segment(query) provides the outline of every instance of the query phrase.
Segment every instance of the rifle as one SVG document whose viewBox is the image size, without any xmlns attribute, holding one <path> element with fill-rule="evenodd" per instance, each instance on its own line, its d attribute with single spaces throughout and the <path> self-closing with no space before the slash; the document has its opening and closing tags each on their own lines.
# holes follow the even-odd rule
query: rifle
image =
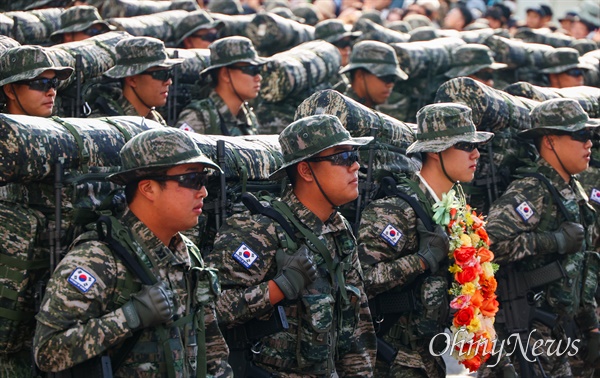
<svg viewBox="0 0 600 378">
<path fill-rule="evenodd" d="M 359 184 L 359 195 L 356 200 L 355 221 L 353 225 L 353 231 L 355 235 L 357 235 L 361 217 L 362 209 L 370 197 L 370 193 L 372 189 L 372 168 L 374 157 L 374 150 L 376 142 L 378 127 L 375 125 L 371 127 L 371 134 L 374 138 L 369 145 L 369 156 L 367 170 L 367 177 L 366 182 Z M 383 120 L 380 118 L 381 123 L 383 124 Z M 363 205 L 363 197 L 365 203 Z"/>
<path fill-rule="evenodd" d="M 221 227 L 227 216 L 226 205 L 227 205 L 226 198 L 226 179 L 224 171 L 223 173 L 220 173 L 220 191 L 218 204 L 218 208 L 215 215 L 216 221 L 216 231 Z M 217 161 L 219 166 L 222 167 L 225 165 L 225 141 L 219 140 L 217 143 Z"/>
<path fill-rule="evenodd" d="M 81 117 L 82 101 L 82 80 L 81 75 L 83 67 L 82 56 L 81 54 L 77 54 L 75 58 L 76 58 L 75 70 L 76 80 L 76 89 L 75 108 L 75 112 L 74 116 L 77 118 Z"/>
<path fill-rule="evenodd" d="M 173 69 L 173 80 L 170 91 L 167 104 L 167 124 L 171 126 L 174 125 L 177 119 L 177 105 L 178 81 L 179 81 L 178 74 L 178 64 Z M 180 57 L 176 48 L 173 54 L 173 58 L 177 58 Z"/>
</svg>

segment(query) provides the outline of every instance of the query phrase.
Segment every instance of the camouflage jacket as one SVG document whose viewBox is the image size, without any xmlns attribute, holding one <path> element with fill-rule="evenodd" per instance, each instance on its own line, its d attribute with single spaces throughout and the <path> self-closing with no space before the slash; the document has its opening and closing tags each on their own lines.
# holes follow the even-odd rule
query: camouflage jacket
<svg viewBox="0 0 600 378">
<path fill-rule="evenodd" d="M 237 117 L 233 115 L 219 94 L 213 89 L 206 99 L 193 101 L 182 110 L 176 123 L 176 127 L 187 129 L 192 129 L 196 132 L 201 134 L 224 135 L 236 136 L 243 135 L 255 135 L 258 128 L 258 122 L 254 113 L 247 103 L 244 103 Z"/>
<path fill-rule="evenodd" d="M 371 377 L 375 359 L 375 337 L 366 295 L 364 291 L 362 272 L 356 251 L 356 243 L 348 224 L 340 214 L 336 213 L 324 223 L 301 203 L 289 189 L 282 198 L 299 221 L 316 235 L 326 246 L 335 262 L 343 261 L 345 269 L 345 285 L 351 303 L 344 305 L 338 291 L 331 282 L 327 267 L 322 256 L 317 252 L 311 252 L 320 272 L 317 281 L 306 288 L 297 301 L 284 300 L 277 305 L 283 307 L 289 324 L 289 329 L 260 338 L 261 352 L 253 356 L 256 363 L 281 377 L 298 376 L 306 377 L 327 376 L 335 370 L 341 377 Z M 215 239 L 214 249 L 206 259 L 208 265 L 219 270 L 223 291 L 217 303 L 217 312 L 220 323 L 230 327 L 244 323 L 254 318 L 268 318 L 275 308 L 270 302 L 268 282 L 275 277 L 277 270 L 276 253 L 285 237 L 282 228 L 270 218 L 263 215 L 254 215 L 244 212 L 229 218 Z M 244 261 L 235 257 L 245 253 L 249 258 Z M 334 364 L 326 368 L 322 367 L 329 362 Z"/>
<path fill-rule="evenodd" d="M 579 178 L 582 186 L 589 199 L 589 203 L 593 206 L 596 211 L 597 217 L 596 221 L 595 234 L 592 239 L 593 241 L 592 246 L 595 251 L 600 252 L 600 166 L 591 166 L 585 171 L 579 174 Z"/>
<path fill-rule="evenodd" d="M 38 323 L 34 340 L 35 355 L 38 366 L 45 371 L 61 371 L 108 351 L 110 356 L 118 352 L 123 342 L 132 336 L 121 307 L 130 296 L 118 292 L 119 283 L 127 278 L 126 268 L 105 243 L 89 239 L 73 248 L 58 265 L 48 285 L 40 311 L 37 316 Z M 166 283 L 174 293 L 175 320 L 190 313 L 190 302 L 196 302 L 197 295 L 190 299 L 190 292 L 199 293 L 212 286 L 206 278 L 198 280 L 190 274 L 191 260 L 188 243 L 179 235 L 173 238 L 168 249 L 131 211 L 126 211 L 120 219 L 121 223 L 130 230 L 143 249 L 148 266 L 156 277 Z M 158 341 L 159 337 L 156 328 L 148 328 L 141 331 L 141 336 L 115 375 L 119 377 L 166 377 L 165 359 L 163 346 Z M 214 295 L 210 294 L 193 307 L 203 306 L 205 330 L 198 330 L 205 335 L 207 355 L 207 372 L 215 377 L 232 377 L 232 371 L 227 362 L 228 348 L 219 329 L 215 315 Z M 188 337 L 181 327 L 166 327 L 173 355 L 172 359 L 177 377 L 190 377 L 190 368 L 186 356 L 189 351 Z M 76 280 L 83 276 L 87 276 L 88 287 L 76 287 Z M 123 303 L 114 304 L 120 296 L 125 296 Z M 134 277 L 134 281 L 141 288 L 138 278 Z"/>
<path fill-rule="evenodd" d="M 376 105 L 373 109 L 380 112 L 402 121 L 406 121 L 408 117 L 407 114 L 407 109 L 411 104 L 410 97 L 392 90 L 391 96 L 384 103 Z M 345 92 L 343 94 L 364 105 L 365 103 L 365 99 L 358 96 L 351 85 L 347 85 Z"/>
<path fill-rule="evenodd" d="M 123 96 L 122 91 L 120 91 L 112 96 L 107 93 L 103 93 L 97 96 L 94 101 L 92 113 L 90 114 L 90 118 L 94 118 L 110 116 L 139 116 L 138 112 L 128 100 Z M 156 121 L 164 126 L 168 125 L 160 113 L 153 108 L 144 118 Z"/>
</svg>

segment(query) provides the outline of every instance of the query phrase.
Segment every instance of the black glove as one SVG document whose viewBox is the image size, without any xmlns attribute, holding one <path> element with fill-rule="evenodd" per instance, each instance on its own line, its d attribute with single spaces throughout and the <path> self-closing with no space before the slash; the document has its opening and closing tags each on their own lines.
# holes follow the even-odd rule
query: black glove
<svg viewBox="0 0 600 378">
<path fill-rule="evenodd" d="M 428 231 L 421 220 L 422 219 L 417 219 L 417 231 L 419 238 L 419 247 L 418 254 L 432 273 L 436 273 L 439 267 L 439 263 L 448 257 L 449 249 L 449 239 L 443 228 L 439 225 L 435 226 L 433 231 Z"/>
<path fill-rule="evenodd" d="M 166 322 L 172 318 L 174 310 L 173 307 L 173 294 L 163 282 L 158 282 L 153 285 L 143 285 L 142 289 L 137 293 L 132 295 L 130 300 L 122 308 L 129 327 L 133 330 L 155 326 Z"/>
<path fill-rule="evenodd" d="M 578 252 L 581 250 L 585 236 L 584 228 L 581 224 L 572 222 L 563 222 L 556 231 L 550 232 L 545 232 L 537 233 L 537 250 L 542 253 L 549 253 L 570 254 Z"/>
<path fill-rule="evenodd" d="M 293 300 L 297 299 L 300 292 L 304 287 L 316 280 L 317 276 L 317 271 L 313 261 L 309 255 L 309 251 L 306 245 L 302 245 L 295 253 L 290 255 L 282 249 L 278 250 L 276 254 L 276 261 L 278 269 L 277 274 L 273 280 L 281 290 L 287 299 Z"/>
<path fill-rule="evenodd" d="M 595 365 L 597 361 L 600 356 L 600 331 L 591 331 L 587 333 L 587 347 L 586 345 L 587 352 L 585 356 L 585 362 L 589 364 Z"/>
</svg>

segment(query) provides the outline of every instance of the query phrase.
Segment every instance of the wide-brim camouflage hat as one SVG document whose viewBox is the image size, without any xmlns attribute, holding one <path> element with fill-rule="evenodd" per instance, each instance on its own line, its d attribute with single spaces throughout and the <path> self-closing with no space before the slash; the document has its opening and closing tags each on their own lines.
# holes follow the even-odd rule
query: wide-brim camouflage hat
<svg viewBox="0 0 600 378">
<path fill-rule="evenodd" d="M 169 58 L 166 51 L 164 43 L 158 39 L 150 37 L 134 37 L 124 39 L 118 42 L 115 47 L 116 53 L 116 65 L 103 74 L 111 78 L 122 78 L 136 75 L 145 71 L 150 68 L 154 67 L 169 68 L 182 63 L 185 60 L 181 58 Z"/>
<path fill-rule="evenodd" d="M 420 109 L 417 114 L 417 124 L 418 130 L 416 134 L 416 141 L 407 148 L 407 154 L 411 154 L 419 152 L 428 152 L 437 153 L 448 149 L 460 142 L 483 144 L 489 142 L 495 135 L 490 132 L 477 131 L 472 119 L 472 110 L 465 105 L 456 103 L 438 103 L 427 105 Z"/>
<path fill-rule="evenodd" d="M 62 13 L 60 18 L 61 22 L 61 29 L 57 30 L 50 35 L 51 41 L 55 43 L 61 39 L 62 34 L 83 31 L 95 25 L 102 25 L 106 31 L 117 29 L 102 19 L 96 7 L 85 5 L 77 6 L 69 8 Z"/>
<path fill-rule="evenodd" d="M 537 105 L 531 110 L 530 115 L 532 128 L 520 132 L 519 135 L 528 138 L 534 138 L 538 136 L 556 133 L 572 133 L 587 128 L 597 128 L 600 124 L 597 119 L 590 119 L 588 115 L 577 100 L 565 98 L 558 98 L 545 101 Z"/>
<path fill-rule="evenodd" d="M 285 169 L 290 166 L 310 158 L 329 148 L 342 145 L 355 146 L 362 146 L 367 144 L 373 140 L 373 137 L 369 137 L 353 138 L 350 134 L 344 127 L 336 116 L 320 114 L 322 115 L 316 115 L 308 116 L 295 121 L 285 128 L 279 136 L 279 140 L 282 150 L 284 162 L 282 166 L 270 175 L 269 179 L 276 180 L 283 178 L 286 174 Z"/>
<path fill-rule="evenodd" d="M 575 68 L 589 69 L 590 67 L 580 61 L 579 52 L 575 49 L 571 47 L 561 47 L 549 51 L 544 54 L 544 61 L 545 67 L 539 70 L 539 72 L 549 74 L 557 74 Z"/>
<path fill-rule="evenodd" d="M 121 164 L 121 171 L 108 176 L 109 180 L 121 185 L 127 184 L 149 176 L 157 170 L 185 164 L 191 164 L 195 163 L 202 164 L 217 171 L 222 172 L 218 165 L 202 153 L 188 132 L 175 128 L 166 127 L 147 130 L 137 135 L 125 144 L 120 152 Z"/>
<path fill-rule="evenodd" d="M 236 15 L 243 14 L 244 10 L 240 1 L 238 0 L 210 0 L 207 7 L 208 10 L 213 13 L 219 13 L 231 15 Z"/>
<path fill-rule="evenodd" d="M 454 48 L 452 52 L 452 68 L 445 73 L 446 76 L 451 78 L 471 75 L 483 69 L 490 69 L 494 70 L 506 68 L 506 64 L 495 62 L 492 56 L 492 52 L 488 46 L 480 44 L 466 44 Z"/>
<path fill-rule="evenodd" d="M 180 21 L 176 28 L 175 33 L 178 36 L 177 39 L 176 45 L 180 45 L 185 39 L 199 30 L 208 29 L 217 29 L 217 31 L 224 27 L 224 22 L 219 20 L 214 20 L 205 10 L 197 10 L 189 13 L 187 16 Z"/>
<path fill-rule="evenodd" d="M 407 80 L 408 76 L 399 66 L 398 60 L 394 49 L 387 44 L 376 41 L 361 41 L 354 46 L 349 59 L 349 64 L 344 67 L 340 70 L 340 74 L 361 68 L 378 77 L 393 75 L 397 77 L 401 80 Z"/>
<path fill-rule="evenodd" d="M 315 39 L 320 39 L 330 43 L 336 42 L 344 38 L 356 39 L 362 35 L 362 31 L 355 31 L 353 32 L 350 25 L 346 25 L 339 20 L 335 19 L 330 19 L 319 22 L 315 27 Z"/>
<path fill-rule="evenodd" d="M 20 81 L 33 79 L 37 77 L 47 70 L 53 70 L 56 74 L 56 78 L 60 80 L 65 80 L 73 73 L 74 68 L 65 66 L 56 66 L 54 62 L 47 53 L 42 46 L 27 45 L 9 48 L 0 55 L 0 86 Z"/>
<path fill-rule="evenodd" d="M 202 76 L 215 69 L 226 66 L 238 63 L 248 63 L 251 65 L 263 65 L 267 63 L 269 59 L 259 57 L 253 45 L 251 40 L 245 37 L 237 36 L 233 36 L 220 39 L 214 42 L 209 45 L 210 55 L 210 61 L 211 65 L 204 69 L 200 74 Z"/>
<path fill-rule="evenodd" d="M 596 0 L 586 0 L 581 3 L 579 7 L 579 11 L 577 12 L 577 16 L 582 20 L 587 22 L 593 25 L 597 28 L 600 28 L 600 3 Z"/>
<path fill-rule="evenodd" d="M 486 64 L 474 65 L 458 67 L 454 67 L 445 73 L 445 76 L 452 78 L 464 76 L 468 76 L 476 73 L 481 70 L 486 69 L 490 69 L 495 70 L 507 68 L 508 64 L 493 62 L 495 63 Z"/>
</svg>

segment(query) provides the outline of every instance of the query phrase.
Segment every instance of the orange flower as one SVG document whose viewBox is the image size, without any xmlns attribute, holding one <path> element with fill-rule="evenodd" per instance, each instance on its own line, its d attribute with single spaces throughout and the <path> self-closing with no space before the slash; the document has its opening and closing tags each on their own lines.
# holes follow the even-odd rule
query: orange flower
<svg viewBox="0 0 600 378">
<path fill-rule="evenodd" d="M 474 372 L 478 370 L 482 363 L 481 356 L 477 355 L 472 358 L 467 360 L 462 361 L 462 363 L 470 372 Z"/>
<path fill-rule="evenodd" d="M 474 281 L 476 279 L 477 275 L 477 269 L 474 267 L 464 267 L 462 271 L 460 272 L 455 273 L 455 279 L 459 284 L 463 285 L 468 282 Z"/>
<path fill-rule="evenodd" d="M 468 262 L 474 258 L 476 253 L 476 249 L 472 247 L 468 247 L 462 246 L 461 247 L 454 250 L 453 255 L 455 259 L 457 264 L 462 267 L 464 264 Z"/>
<path fill-rule="evenodd" d="M 499 303 L 496 299 L 496 294 L 491 297 L 483 300 L 483 302 L 481 306 L 480 305 L 480 310 L 483 316 L 491 317 L 495 316 L 499 309 Z"/>
<path fill-rule="evenodd" d="M 475 230 L 477 234 L 481 239 L 483 241 L 488 245 L 489 245 L 490 241 L 486 230 L 482 227 L 480 227 Z"/>
<path fill-rule="evenodd" d="M 475 314 L 475 308 L 472 306 L 468 306 L 468 307 L 458 310 L 454 316 L 453 322 L 455 326 L 460 327 L 458 326 L 466 325 L 470 324 L 470 323 L 473 318 Z"/>
<path fill-rule="evenodd" d="M 457 213 L 457 209 L 455 208 L 451 208 L 449 212 L 451 219 L 455 219 L 455 217 Z"/>
<path fill-rule="evenodd" d="M 481 263 L 488 262 L 493 260 L 494 256 L 493 252 L 492 252 L 488 249 L 484 247 L 480 247 L 477 251 L 477 255 L 480 257 L 480 261 Z"/>
<path fill-rule="evenodd" d="M 472 213 L 472 217 L 473 223 L 472 228 L 475 230 L 483 226 L 483 224 L 484 224 L 482 220 L 477 214 L 474 210 Z"/>
<path fill-rule="evenodd" d="M 497 288 L 497 282 L 495 278 L 496 277 L 490 276 L 492 277 L 485 277 L 481 274 L 479 283 L 481 287 L 484 298 L 490 298 L 493 296 L 495 296 L 495 292 Z"/>
<path fill-rule="evenodd" d="M 482 305 L 484 299 L 480 291 L 478 290 L 471 296 L 470 301 L 471 305 L 472 305 L 478 308 Z"/>
</svg>

